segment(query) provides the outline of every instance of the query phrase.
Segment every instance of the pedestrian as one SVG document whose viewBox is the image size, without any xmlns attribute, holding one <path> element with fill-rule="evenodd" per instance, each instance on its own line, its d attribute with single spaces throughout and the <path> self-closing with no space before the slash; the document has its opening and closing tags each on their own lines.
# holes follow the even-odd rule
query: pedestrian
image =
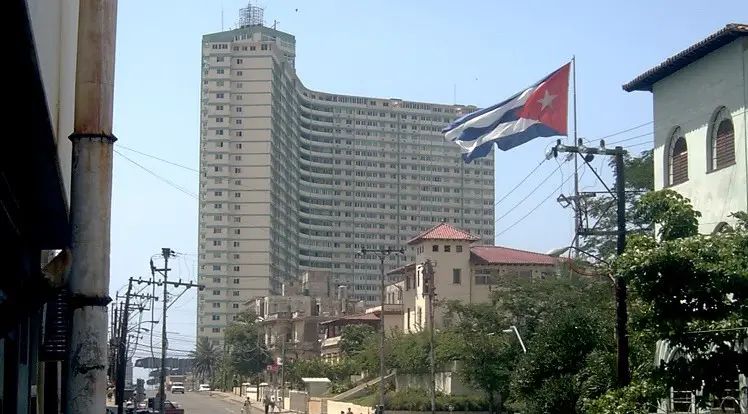
<svg viewBox="0 0 748 414">
<path fill-rule="evenodd" d="M 242 414 L 251 414 L 251 401 L 249 397 L 247 396 L 242 408 Z"/>
</svg>

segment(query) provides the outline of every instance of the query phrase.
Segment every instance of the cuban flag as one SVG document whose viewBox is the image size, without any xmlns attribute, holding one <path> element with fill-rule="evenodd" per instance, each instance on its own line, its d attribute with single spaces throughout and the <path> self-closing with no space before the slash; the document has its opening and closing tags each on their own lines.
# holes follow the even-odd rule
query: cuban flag
<svg viewBox="0 0 748 414">
<path fill-rule="evenodd" d="M 447 140 L 461 146 L 463 159 L 467 163 L 478 158 L 485 157 L 491 150 L 494 144 L 501 150 L 506 151 L 540 137 L 567 136 L 569 75 L 571 64 L 570 62 L 525 90 L 500 103 L 460 117 L 442 130 Z"/>
</svg>

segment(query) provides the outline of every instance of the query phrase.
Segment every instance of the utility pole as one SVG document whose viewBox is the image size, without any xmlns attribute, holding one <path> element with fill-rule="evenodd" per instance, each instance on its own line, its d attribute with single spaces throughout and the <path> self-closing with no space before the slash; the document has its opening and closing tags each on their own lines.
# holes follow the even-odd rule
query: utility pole
<svg viewBox="0 0 748 414">
<path fill-rule="evenodd" d="M 429 343 L 430 377 L 430 393 L 431 413 L 436 414 L 436 370 L 435 347 L 434 310 L 436 293 L 435 286 L 435 273 L 431 261 L 427 259 L 423 266 L 424 279 L 428 283 L 423 287 L 427 288 L 423 294 L 428 295 L 428 308 Z"/>
<path fill-rule="evenodd" d="M 287 337 L 284 333 L 283 340 L 281 344 L 281 358 L 279 366 L 280 372 L 281 395 L 280 402 L 280 410 L 284 409 L 286 388 L 285 387 L 285 365 L 286 341 Z"/>
<path fill-rule="evenodd" d="M 127 347 L 127 341 L 130 297 L 134 280 L 130 278 L 125 296 L 124 309 L 122 315 L 122 320 L 120 324 L 117 358 L 116 380 L 115 389 L 115 402 L 118 407 L 118 414 L 124 414 L 124 399 L 125 371 Z"/>
<path fill-rule="evenodd" d="M 161 323 L 162 325 L 162 342 L 160 376 L 159 387 L 160 397 L 158 403 L 159 412 L 164 412 L 165 398 L 166 362 L 167 340 L 166 321 L 167 311 L 169 306 L 168 299 L 168 286 L 191 288 L 196 287 L 200 290 L 204 289 L 205 285 L 195 284 L 191 282 L 185 283 L 180 280 L 177 282 L 168 282 L 168 273 L 171 269 L 168 266 L 169 258 L 177 255 L 169 248 L 162 248 L 162 255 L 164 259 L 164 267 L 160 269 L 155 267 L 152 258 L 150 262 L 151 271 L 154 276 L 157 271 L 163 276 L 163 280 L 160 282 L 155 281 L 155 277 L 151 280 L 133 279 L 134 282 L 155 286 L 163 286 L 163 298 L 162 302 L 163 306 Z"/>
<path fill-rule="evenodd" d="M 373 255 L 380 260 L 380 275 L 381 279 L 380 302 L 380 342 L 379 346 L 380 366 L 380 392 L 379 405 L 377 408 L 377 414 L 384 414 L 385 396 L 385 379 L 386 375 L 385 358 L 386 329 L 384 322 L 386 295 L 385 268 L 384 263 L 387 257 L 391 255 L 404 255 L 404 249 L 395 250 L 390 248 L 377 250 L 375 249 L 363 249 L 358 253 L 362 256 Z"/>
<path fill-rule="evenodd" d="M 626 211 L 625 170 L 624 157 L 627 151 L 619 146 L 612 149 L 606 149 L 604 140 L 600 140 L 600 148 L 586 148 L 580 139 L 577 146 L 568 146 L 562 145 L 560 140 L 557 140 L 557 144 L 552 150 L 553 156 L 557 157 L 559 153 L 571 153 L 583 155 L 583 160 L 589 165 L 595 155 L 610 156 L 615 157 L 616 186 L 614 191 L 609 188 L 600 180 L 608 192 L 616 198 L 617 212 L 617 228 L 615 232 L 610 232 L 582 229 L 580 236 L 593 235 L 617 235 L 617 255 L 624 253 L 626 241 Z M 630 382 L 629 357 L 629 345 L 627 331 L 628 316 L 627 311 L 627 289 L 626 280 L 619 276 L 615 276 L 616 310 L 617 372 L 616 378 L 617 388 L 626 387 Z"/>
<path fill-rule="evenodd" d="M 152 299 L 151 295 L 141 295 L 132 293 L 134 278 L 129 278 L 128 288 L 125 297 L 124 307 L 121 313 L 122 317 L 120 322 L 120 326 L 116 364 L 115 402 L 118 408 L 118 414 L 124 414 L 124 395 L 126 375 L 127 355 L 127 342 L 129 327 L 128 320 L 129 322 L 130 300 L 132 298 Z"/>
<path fill-rule="evenodd" d="M 101 414 L 106 410 L 108 347 L 107 333 L 110 277 L 110 249 L 113 151 L 116 138 L 113 133 L 114 64 L 116 40 L 117 0 L 81 0 L 78 9 L 78 20 L 75 89 L 75 106 L 73 131 L 69 138 L 72 143 L 72 161 L 70 203 L 71 238 L 70 243 L 73 260 L 71 266 L 68 286 L 70 294 L 69 305 L 70 328 L 67 360 L 65 364 L 65 392 L 63 412 L 67 414 Z"/>
<path fill-rule="evenodd" d="M 169 273 L 168 263 L 169 257 L 173 255 L 173 253 L 170 248 L 162 248 L 162 255 L 164 259 L 164 268 L 160 270 L 163 276 L 163 296 L 162 329 L 162 342 L 160 375 L 159 388 L 160 392 L 159 405 L 159 412 L 163 414 L 165 407 L 165 399 L 166 361 L 167 339 L 166 320 L 167 316 L 168 292 L 168 271 Z M 153 264 L 151 260 L 151 265 L 153 268 Z"/>
</svg>

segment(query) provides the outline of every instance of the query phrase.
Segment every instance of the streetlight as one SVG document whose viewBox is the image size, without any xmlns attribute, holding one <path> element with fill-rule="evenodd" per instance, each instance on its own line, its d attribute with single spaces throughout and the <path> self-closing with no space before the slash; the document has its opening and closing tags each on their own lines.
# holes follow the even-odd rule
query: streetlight
<svg viewBox="0 0 748 414">
<path fill-rule="evenodd" d="M 404 255 L 404 249 L 392 249 L 388 248 L 378 250 L 362 249 L 355 254 L 361 256 L 372 255 L 376 257 L 380 260 L 380 272 L 381 280 L 380 303 L 380 348 L 379 352 L 380 356 L 380 400 L 377 414 L 384 414 L 385 394 L 385 380 L 386 374 L 384 356 L 385 358 L 385 352 L 386 330 L 384 322 L 384 314 L 386 298 L 385 268 L 384 263 L 386 258 L 393 254 Z"/>
<path fill-rule="evenodd" d="M 513 332 L 516 336 L 523 350 L 523 353 L 527 354 L 527 350 L 519 333 L 516 327 L 517 326 L 512 325 L 509 329 L 505 329 L 501 332 L 507 333 L 511 333 Z"/>
<path fill-rule="evenodd" d="M 575 250 L 592 258 L 610 267 L 611 263 L 600 257 L 587 251 L 572 245 L 573 246 L 567 246 L 556 248 L 551 250 L 546 254 L 549 256 L 558 258 L 565 253 L 570 250 Z M 570 264 L 574 272 L 585 275 L 578 270 L 574 266 Z M 615 280 L 611 274 L 607 274 L 607 276 L 611 281 L 615 282 Z"/>
</svg>

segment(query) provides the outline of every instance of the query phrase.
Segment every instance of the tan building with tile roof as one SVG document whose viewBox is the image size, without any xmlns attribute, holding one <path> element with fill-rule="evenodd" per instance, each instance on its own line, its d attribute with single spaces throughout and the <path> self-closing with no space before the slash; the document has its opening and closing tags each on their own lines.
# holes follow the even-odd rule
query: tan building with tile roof
<svg viewBox="0 0 748 414">
<path fill-rule="evenodd" d="M 498 246 L 471 246 L 478 238 L 447 223 L 439 223 L 408 242 L 416 257 L 416 261 L 391 271 L 389 275 L 400 275 L 403 280 L 387 287 L 387 304 L 401 304 L 403 311 L 403 320 L 402 325 L 405 332 L 415 332 L 427 329 L 428 299 L 425 293 L 422 267 L 427 260 L 431 260 L 435 273 L 435 289 L 438 303 L 439 299 L 459 300 L 465 303 L 479 303 L 488 301 L 500 278 L 509 276 L 544 277 L 557 274 L 559 259 L 545 254 Z M 435 327 L 444 326 L 443 309 L 437 305 L 435 309 Z"/>
</svg>

